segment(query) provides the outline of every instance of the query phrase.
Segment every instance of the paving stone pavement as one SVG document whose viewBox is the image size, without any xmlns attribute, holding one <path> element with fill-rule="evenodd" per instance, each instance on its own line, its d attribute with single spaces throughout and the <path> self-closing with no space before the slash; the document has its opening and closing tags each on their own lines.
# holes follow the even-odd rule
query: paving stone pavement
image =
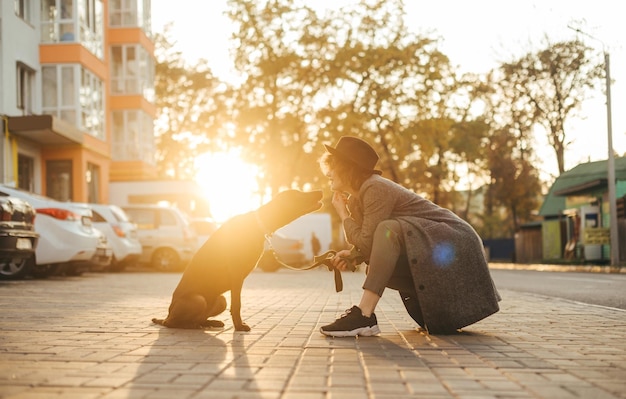
<svg viewBox="0 0 626 399">
<path fill-rule="evenodd" d="M 502 290 L 501 312 L 453 335 L 432 336 L 420 331 L 405 311 L 396 292 L 387 290 L 376 311 L 382 334 L 378 337 L 356 338 L 327 338 L 319 333 L 319 326 L 329 323 L 360 299 L 362 273 L 344 273 L 344 291 L 336 294 L 331 272 L 322 269 L 303 272 L 284 270 L 275 273 L 253 272 L 244 283 L 242 315 L 253 331 L 234 332 L 228 312 L 217 317 L 227 323 L 224 329 L 196 330 L 170 329 L 152 324 L 151 317 L 165 317 L 172 292 L 181 275 L 149 272 L 99 273 L 35 280 L 0 282 L 0 399 L 31 399 L 212 398 L 296 399 L 508 398 L 626 398 L 626 311 Z"/>
</svg>

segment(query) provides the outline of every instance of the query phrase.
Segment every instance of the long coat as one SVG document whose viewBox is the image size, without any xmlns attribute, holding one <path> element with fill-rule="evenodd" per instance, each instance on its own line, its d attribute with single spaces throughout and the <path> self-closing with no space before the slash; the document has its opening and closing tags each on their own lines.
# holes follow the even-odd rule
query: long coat
<svg viewBox="0 0 626 399">
<path fill-rule="evenodd" d="M 357 247 L 368 261 L 371 250 L 374 230 L 381 221 L 389 219 L 398 220 L 402 227 L 406 251 L 404 258 L 408 262 L 413 280 L 414 291 L 399 292 L 409 314 L 423 327 L 432 333 L 444 333 L 451 332 L 474 323 L 498 311 L 500 298 L 490 274 L 481 239 L 471 225 L 449 210 L 439 206 L 392 181 L 378 175 L 373 175 L 360 186 L 359 194 L 347 203 L 352 216 L 343 222 L 347 241 Z"/>
</svg>

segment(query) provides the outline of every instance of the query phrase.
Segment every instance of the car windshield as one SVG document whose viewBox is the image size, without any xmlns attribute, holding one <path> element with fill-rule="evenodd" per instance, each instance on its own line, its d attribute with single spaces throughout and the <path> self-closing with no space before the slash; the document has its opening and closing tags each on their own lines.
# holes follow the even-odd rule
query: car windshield
<svg viewBox="0 0 626 399">
<path fill-rule="evenodd" d="M 92 221 L 96 223 L 100 223 L 107 222 L 106 219 L 106 218 L 96 211 L 92 209 Z"/>
<path fill-rule="evenodd" d="M 124 222 L 129 222 L 129 219 L 127 214 L 119 207 L 111 204 L 110 208 L 112 213 L 116 219 L 117 221 Z"/>
</svg>

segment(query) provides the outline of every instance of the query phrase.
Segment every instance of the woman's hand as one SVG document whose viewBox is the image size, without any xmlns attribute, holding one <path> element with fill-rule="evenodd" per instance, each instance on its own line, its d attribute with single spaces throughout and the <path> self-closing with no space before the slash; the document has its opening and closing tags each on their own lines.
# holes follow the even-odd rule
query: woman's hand
<svg viewBox="0 0 626 399">
<path fill-rule="evenodd" d="M 347 206 L 348 199 L 346 194 L 338 191 L 333 191 L 332 204 L 342 221 L 350 216 Z"/>
<path fill-rule="evenodd" d="M 354 261 L 349 261 L 348 258 L 351 254 L 351 250 L 347 249 L 347 250 L 339 250 L 331 260 L 333 267 L 341 271 L 354 270 L 355 264 L 354 266 Z"/>
</svg>

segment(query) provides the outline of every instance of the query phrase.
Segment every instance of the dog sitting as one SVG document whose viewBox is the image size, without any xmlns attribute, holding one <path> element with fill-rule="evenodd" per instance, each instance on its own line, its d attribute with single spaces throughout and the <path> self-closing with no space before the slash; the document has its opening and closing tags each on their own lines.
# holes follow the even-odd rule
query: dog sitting
<svg viewBox="0 0 626 399">
<path fill-rule="evenodd" d="M 227 221 L 206 240 L 187 265 L 177 286 L 173 293 L 168 315 L 166 319 L 151 319 L 154 323 L 173 328 L 185 328 L 224 327 L 224 322 L 208 319 L 223 312 L 227 306 L 226 300 L 222 294 L 229 290 L 231 297 L 231 317 L 236 331 L 250 331 L 250 327 L 241 320 L 241 292 L 244 280 L 254 269 L 259 258 L 263 252 L 266 235 L 270 234 L 298 218 L 321 208 L 322 190 L 307 192 L 296 190 L 287 190 L 279 193 L 267 203 L 254 211 L 236 216 Z"/>
</svg>

